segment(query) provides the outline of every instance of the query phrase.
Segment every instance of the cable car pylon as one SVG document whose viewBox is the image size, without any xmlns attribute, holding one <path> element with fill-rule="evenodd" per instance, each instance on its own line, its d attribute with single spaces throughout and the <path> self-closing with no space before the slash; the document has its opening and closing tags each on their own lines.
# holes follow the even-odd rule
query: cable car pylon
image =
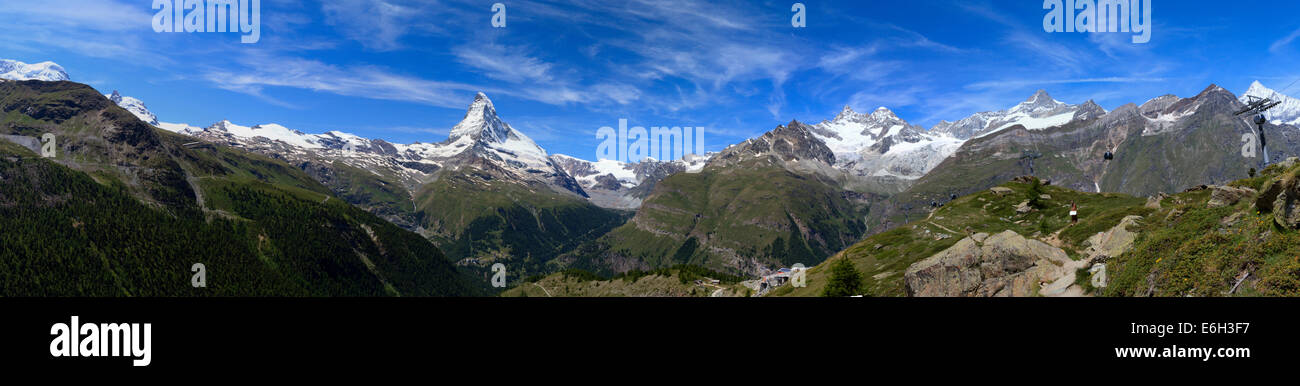
<svg viewBox="0 0 1300 386">
<path fill-rule="evenodd" d="M 1270 98 L 1263 98 L 1255 96 L 1248 96 L 1248 101 L 1247 106 L 1235 113 L 1234 116 L 1240 116 L 1249 113 L 1254 113 L 1253 122 L 1257 125 L 1260 147 L 1264 156 L 1261 170 L 1270 164 L 1269 155 L 1266 144 L 1264 126 L 1267 122 L 1264 112 L 1281 104 L 1281 101 L 1275 101 Z"/>
</svg>

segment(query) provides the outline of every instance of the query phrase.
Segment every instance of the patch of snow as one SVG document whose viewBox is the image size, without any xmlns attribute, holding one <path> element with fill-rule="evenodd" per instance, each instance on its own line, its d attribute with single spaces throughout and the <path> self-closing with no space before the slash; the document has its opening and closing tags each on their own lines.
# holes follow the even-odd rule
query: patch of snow
<svg viewBox="0 0 1300 386">
<path fill-rule="evenodd" d="M 978 135 L 975 137 L 981 137 L 991 133 L 997 132 L 1015 125 L 1021 125 L 1030 130 L 1040 130 L 1063 125 L 1068 123 L 1073 119 L 1074 111 L 1071 111 L 1063 113 L 1044 117 L 1035 117 L 1022 113 L 1014 114 L 1005 118 L 1010 121 L 992 130 Z"/>
<path fill-rule="evenodd" d="M 181 123 L 176 123 L 160 122 L 155 126 L 162 129 L 176 133 L 190 135 L 194 135 L 203 131 L 203 128 Z"/>
</svg>

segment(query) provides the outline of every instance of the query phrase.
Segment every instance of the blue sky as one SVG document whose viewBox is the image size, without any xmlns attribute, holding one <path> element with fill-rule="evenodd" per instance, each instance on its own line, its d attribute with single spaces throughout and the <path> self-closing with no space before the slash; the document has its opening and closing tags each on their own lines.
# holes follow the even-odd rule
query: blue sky
<svg viewBox="0 0 1300 386">
<path fill-rule="evenodd" d="M 980 111 L 1005 109 L 1044 88 L 1059 100 L 1076 104 L 1092 98 L 1107 109 L 1165 94 L 1192 96 L 1213 82 L 1239 94 L 1255 79 L 1279 90 L 1300 76 L 1300 2 L 1153 0 L 1154 27 L 1150 44 L 1132 44 L 1129 33 L 1085 34 L 1044 32 L 1042 1 L 921 0 L 905 1 L 801 1 L 807 6 L 807 28 L 790 27 L 792 1 L 581 0 L 567 1 L 422 1 L 410 0 L 262 1 L 261 41 L 242 45 L 237 34 L 154 33 L 152 0 L 5 1 L 0 6 L 0 57 L 29 62 L 54 61 L 64 66 L 75 81 L 142 99 L 161 120 L 204 126 L 225 118 L 240 124 L 277 123 L 310 133 L 338 130 L 401 143 L 441 141 L 462 117 L 475 92 L 487 92 L 504 119 L 552 152 L 594 159 L 599 126 L 616 126 L 621 117 L 633 125 L 706 127 L 707 150 L 716 150 L 794 119 L 811 122 L 832 118 L 845 104 L 863 112 L 885 105 L 907 120 L 928 127 L 942 119 L 955 120 Z M 506 4 L 507 28 L 491 27 L 491 4 Z"/>
</svg>

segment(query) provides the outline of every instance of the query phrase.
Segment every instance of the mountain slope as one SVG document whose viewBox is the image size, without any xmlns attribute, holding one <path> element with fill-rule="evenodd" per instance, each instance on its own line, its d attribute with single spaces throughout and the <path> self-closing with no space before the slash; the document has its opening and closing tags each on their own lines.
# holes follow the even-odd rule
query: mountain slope
<svg viewBox="0 0 1300 386">
<path fill-rule="evenodd" d="M 125 97 L 115 90 L 112 93 L 106 96 L 111 101 L 130 112 L 142 121 L 156 127 L 161 125 L 157 118 L 145 105 L 141 100 L 131 97 Z"/>
<path fill-rule="evenodd" d="M 969 140 L 952 156 L 901 194 L 890 198 L 883 208 L 872 215 L 873 233 L 907 221 L 907 213 L 924 215 L 932 203 L 943 203 L 952 195 L 963 195 L 985 189 L 1016 176 L 1030 174 L 1030 158 L 1023 158 L 1027 154 L 1041 154 L 1040 158 L 1032 158 L 1033 174 L 1057 185 L 1084 191 L 1120 192 L 1138 196 L 1148 196 L 1163 192 L 1175 192 L 1200 184 L 1222 183 L 1246 176 L 1249 169 L 1258 167 L 1259 158 L 1242 157 L 1242 136 L 1253 132 L 1253 124 L 1232 114 L 1243 105 L 1232 94 L 1212 84 L 1196 96 L 1188 98 L 1166 96 L 1154 99 L 1140 106 L 1129 104 L 1102 115 L 1085 114 L 1081 108 L 1071 123 L 1042 129 L 1029 129 L 1018 125 Z M 1293 154 L 1300 148 L 1300 132 L 1293 127 L 1269 125 L 1269 147 L 1276 155 Z M 1114 155 L 1114 160 L 1105 160 L 1107 151 Z"/>
<path fill-rule="evenodd" d="M 833 177 L 839 172 L 831 166 L 835 159 L 831 150 L 809 132 L 809 127 L 798 122 L 791 122 L 756 138 L 728 148 L 714 156 L 700 173 L 677 173 L 660 181 L 631 220 L 600 239 L 562 257 L 559 263 L 600 273 L 659 268 L 688 263 L 727 273 L 759 274 L 796 263 L 814 264 L 855 241 L 865 230 L 860 217 L 865 213 L 866 197 L 841 190 Z"/>
<path fill-rule="evenodd" d="M 219 146 L 191 144 L 194 140 L 150 127 L 88 86 L 69 82 L 0 82 L 0 133 L 10 140 L 55 133 L 58 151 L 55 158 L 40 158 L 34 150 L 0 140 L 0 223 L 4 240 L 0 249 L 0 275 L 5 278 L 4 296 L 367 296 L 390 295 L 438 296 L 476 294 L 439 250 L 425 239 L 334 198 L 327 189 L 299 170 L 280 161 Z M 192 288 L 190 266 L 200 262 L 207 267 L 208 288 Z"/>
<path fill-rule="evenodd" d="M 911 286 L 919 281 L 903 280 L 950 250 L 962 250 L 972 239 L 990 246 L 993 235 L 1010 231 L 1046 249 L 1060 249 L 1067 256 L 1066 265 L 1082 267 L 1050 283 L 1040 282 L 1019 283 L 1023 296 L 1098 295 L 1109 296 L 1300 296 L 1300 231 L 1300 210 L 1300 161 L 1294 158 L 1282 164 L 1270 166 L 1254 178 L 1233 181 L 1226 186 L 1199 187 L 1182 193 L 1145 199 L 1114 193 L 1089 193 L 1051 186 L 1034 187 L 1026 178 L 956 199 L 927 218 L 870 237 L 832 258 L 849 260 L 864 278 L 863 294 L 871 296 L 906 296 L 920 289 Z M 1041 269 L 1023 262 L 1017 266 L 1006 265 L 980 272 L 958 268 L 934 279 L 930 284 L 961 284 L 973 289 L 977 284 L 965 279 L 1003 272 L 1016 275 Z M 770 296 L 819 296 L 829 279 L 830 262 L 809 269 L 806 288 L 786 286 L 773 291 Z M 1030 196 L 1041 194 L 1041 209 L 1017 210 Z M 1097 265 L 1105 265 L 1104 287 L 1092 286 Z M 1072 203 L 1077 204 L 1080 222 L 1070 225 L 1068 213 Z M 1002 244 L 1012 256 L 1026 247 Z"/>
<path fill-rule="evenodd" d="M 1027 129 L 1034 130 L 1063 125 L 1079 118 L 1085 119 L 1098 116 L 1106 112 L 1095 104 L 1072 105 L 1055 100 L 1044 90 L 1038 90 L 1035 94 L 1024 101 L 1006 110 L 999 111 L 981 112 L 955 122 L 943 121 L 931 128 L 931 132 L 944 134 L 961 139 L 977 138 L 1019 125 Z"/>
<path fill-rule="evenodd" d="M 548 260 L 623 223 L 629 214 L 602 208 L 589 201 L 587 191 L 545 150 L 499 117 L 490 98 L 480 92 L 470 104 L 463 119 L 452 129 L 447 139 L 438 143 L 395 144 L 336 131 L 311 135 L 276 124 L 242 126 L 226 120 L 201 129 L 188 125 L 163 123 L 159 127 L 207 142 L 231 146 L 284 160 L 302 170 L 343 200 L 434 241 L 470 275 L 483 275 L 494 262 L 507 263 L 512 275 L 538 274 Z"/>
<path fill-rule="evenodd" d="M 425 185 L 415 192 L 416 215 L 415 219 L 419 232 L 435 242 L 463 266 L 476 271 L 486 271 L 493 263 L 505 263 L 513 275 L 524 276 L 549 272 L 546 263 L 555 257 L 624 223 L 627 218 L 627 213 L 601 208 L 580 197 L 556 192 L 545 184 L 524 184 L 494 177 L 493 171 L 472 166 L 463 166 L 457 169 L 440 172 L 436 180 Z"/>
<path fill-rule="evenodd" d="M 858 114 L 846 105 L 836 118 L 812 125 L 810 131 L 833 151 L 836 157 L 835 166 L 853 176 L 887 186 L 894 185 L 904 186 L 913 180 L 922 176 L 955 151 L 962 143 L 961 139 L 938 132 L 929 132 L 898 117 L 887 108 L 881 107 L 869 114 Z M 850 186 L 861 186 L 868 190 L 873 185 L 850 182 Z M 879 193 L 892 193 L 897 192 L 885 190 Z"/>
<path fill-rule="evenodd" d="M 634 271 L 607 278 L 584 271 L 571 269 L 541 277 L 532 277 L 520 282 L 515 286 L 501 293 L 500 297 L 721 297 L 744 296 L 753 292 L 738 284 L 743 278 L 722 274 L 697 267 L 683 265 L 649 271 Z"/>
<path fill-rule="evenodd" d="M 681 160 L 663 161 L 649 159 L 634 163 L 626 163 L 614 160 L 602 159 L 595 162 L 584 160 L 561 154 L 556 154 L 551 157 L 555 164 L 576 180 L 589 197 L 590 201 L 598 206 L 615 209 L 634 210 L 640 206 L 644 198 L 649 195 L 658 182 L 670 175 L 683 172 L 698 172 L 713 154 L 703 155 L 687 154 Z"/>
</svg>

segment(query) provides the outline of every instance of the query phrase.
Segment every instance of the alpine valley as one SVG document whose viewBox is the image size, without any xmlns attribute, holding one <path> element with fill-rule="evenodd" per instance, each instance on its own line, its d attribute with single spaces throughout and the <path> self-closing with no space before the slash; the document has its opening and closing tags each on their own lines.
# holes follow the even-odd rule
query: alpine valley
<svg viewBox="0 0 1300 386">
<path fill-rule="evenodd" d="M 224 289 L 230 294 L 327 294 L 456 295 L 498 292 L 487 285 L 497 262 L 507 267 L 512 282 L 504 295 L 669 296 L 819 295 L 827 286 L 834 261 L 850 261 L 865 285 L 856 295 L 1036 295 L 1048 292 L 1027 283 L 1035 279 L 1063 282 L 1051 294 L 1099 294 L 1075 282 L 1075 268 L 1102 261 L 1093 234 L 1132 228 L 1173 205 L 1186 213 L 1229 184 L 1260 193 L 1277 186 L 1284 207 L 1291 180 L 1285 167 L 1260 168 L 1259 159 L 1242 157 L 1243 136 L 1254 133 L 1254 123 L 1235 114 L 1252 95 L 1282 101 L 1265 127 L 1274 161 L 1300 154 L 1300 101 L 1255 83 L 1240 97 L 1214 84 L 1189 98 L 1167 95 L 1107 110 L 1090 100 L 1076 105 L 1058 101 L 1042 90 L 1006 110 L 983 112 L 926 128 L 908 122 L 884 106 L 865 114 L 846 106 L 833 118 L 812 124 L 794 120 L 714 153 L 631 163 L 552 154 L 507 122 L 483 92 L 471 99 L 463 119 L 440 142 L 401 144 L 334 131 L 312 135 L 273 123 L 245 126 L 224 120 L 204 127 L 160 121 L 142 101 L 113 91 L 107 95 L 68 80 L 58 65 L 0 61 L 0 108 L 7 114 L 0 118 L 0 212 L 6 227 L 40 223 L 40 229 L 6 236 L 1 276 L 27 284 L 5 288 L 13 294 L 190 295 L 170 281 L 188 285 L 189 264 L 200 259 L 243 280 Z M 950 282 L 943 272 L 964 272 L 943 254 L 952 248 L 1003 250 L 996 245 L 1020 245 L 1059 269 L 1021 270 L 974 284 Z M 810 268 L 810 287 L 772 291 L 764 281 L 797 263 Z M 1105 250 L 1134 278 L 1158 269 L 1121 251 Z M 1165 285 L 1161 276 L 1148 289 L 1136 280 L 1114 294 L 1186 294 Z M 1057 213 L 1072 203 L 1087 206 L 1085 227 L 1069 229 Z M 42 271 L 78 283 L 58 290 L 38 289 L 42 277 Z M 43 133 L 56 133 L 58 157 L 38 158 Z M 49 271 L 39 256 L 57 256 L 68 269 Z M 1142 209 L 1150 196 L 1162 210 Z M 1276 287 L 1252 284 L 1251 291 L 1268 292 Z"/>
</svg>

